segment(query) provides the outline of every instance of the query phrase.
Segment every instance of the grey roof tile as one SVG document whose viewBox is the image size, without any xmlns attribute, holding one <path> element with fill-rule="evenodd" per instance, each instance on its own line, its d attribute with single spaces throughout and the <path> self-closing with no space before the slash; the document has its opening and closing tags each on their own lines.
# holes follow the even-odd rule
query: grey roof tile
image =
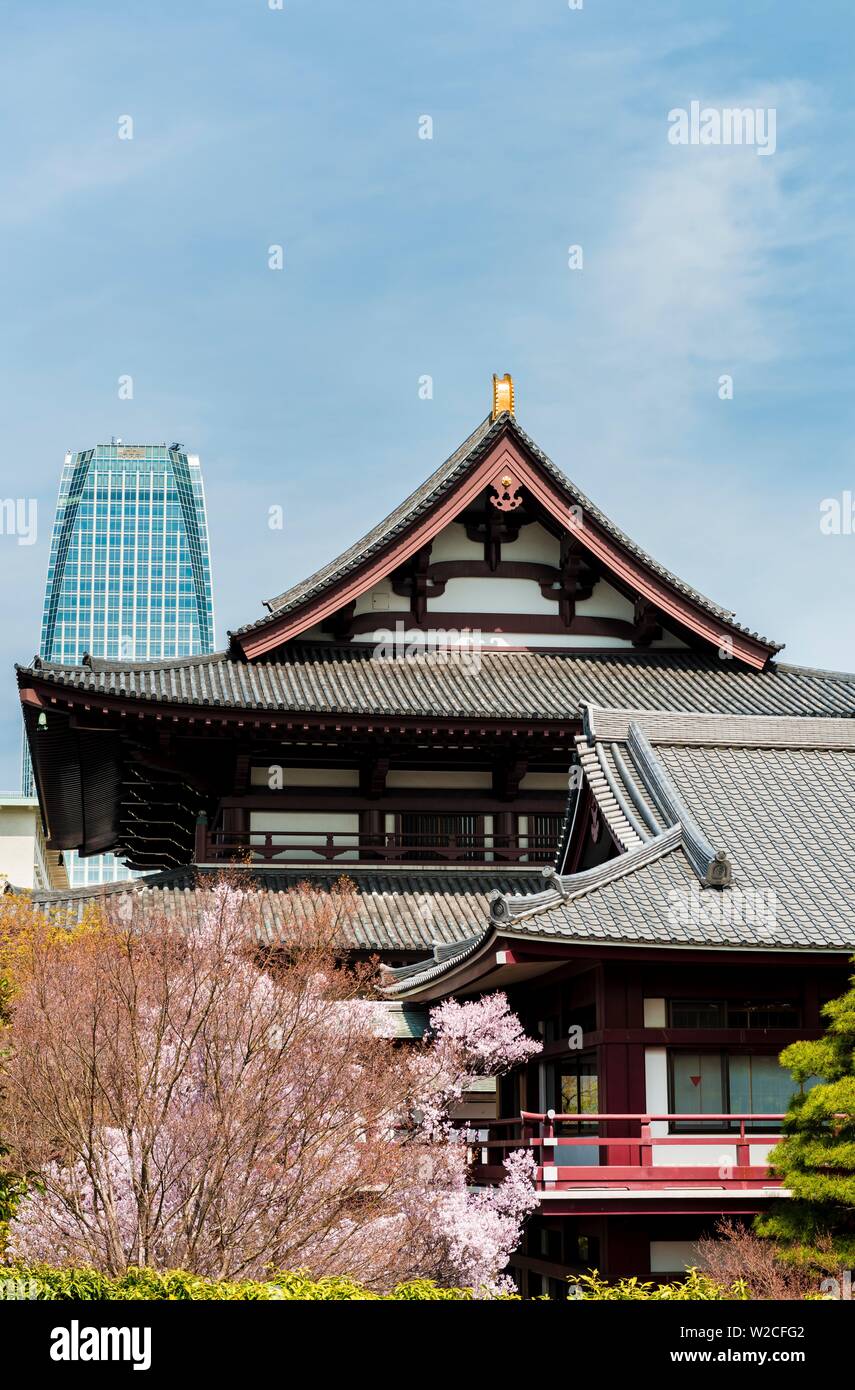
<svg viewBox="0 0 855 1390">
<path fill-rule="evenodd" d="M 596 771 L 592 743 L 622 739 L 626 756 L 611 765 L 631 779 L 647 780 L 644 789 L 670 827 L 628 849 L 632 831 L 603 778 L 589 780 L 604 817 L 624 851 L 595 869 L 553 879 L 552 886 L 498 898 L 491 903 L 492 922 L 477 940 L 463 943 L 456 957 L 403 974 L 388 989 L 393 995 L 415 991 L 454 969 L 488 943 L 494 930 L 512 939 L 549 938 L 579 944 L 590 942 L 713 949 L 851 952 L 855 946 L 855 720 L 664 717 L 634 710 L 588 710 L 585 733 L 577 741 L 584 769 Z M 697 861 L 698 842 L 724 846 L 732 876 L 728 887 L 703 887 Z M 651 780 L 645 764 L 630 757 L 634 722 L 642 720 L 667 784 L 663 789 Z"/>
<path fill-rule="evenodd" d="M 387 870 L 353 865 L 345 872 L 355 889 L 355 910 L 344 922 L 346 946 L 354 950 L 389 952 L 398 950 L 441 953 L 472 936 L 487 919 L 489 895 L 494 892 L 517 892 L 535 889 L 543 883 L 538 871 L 502 868 Z M 198 916 L 205 904 L 205 886 L 215 876 L 212 872 L 187 870 L 161 872 L 133 880 L 92 887 L 33 893 L 33 901 L 59 914 L 65 920 L 80 920 L 87 904 L 102 902 L 118 906 L 129 894 L 142 902 L 144 912 L 161 913 L 184 920 Z M 265 939 L 273 945 L 296 908 L 312 904 L 295 893 L 298 885 L 307 882 L 323 895 L 345 876 L 344 870 L 302 868 L 292 870 L 256 869 L 251 876 L 253 890 L 260 895 Z"/>
<path fill-rule="evenodd" d="M 386 659 L 367 647 L 303 643 L 292 647 L 281 661 L 247 663 L 230 660 L 225 653 L 146 663 L 123 663 L 92 659 L 88 665 L 41 664 L 18 668 L 21 677 L 34 676 L 53 685 L 143 701 L 210 707 L 322 714 L 372 714 L 408 717 L 563 720 L 575 719 L 582 701 L 634 709 L 744 715 L 855 716 L 855 676 L 774 664 L 761 673 L 692 652 L 617 650 L 613 653 L 482 651 L 479 664 L 457 664 L 427 655 L 412 659 Z"/>
</svg>

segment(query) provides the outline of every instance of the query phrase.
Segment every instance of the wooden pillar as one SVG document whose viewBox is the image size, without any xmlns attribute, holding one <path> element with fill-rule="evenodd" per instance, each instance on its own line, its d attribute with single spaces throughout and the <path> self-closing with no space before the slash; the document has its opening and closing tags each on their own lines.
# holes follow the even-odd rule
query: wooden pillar
<svg viewBox="0 0 855 1390">
<path fill-rule="evenodd" d="M 642 1113 L 646 1109 L 644 1085 L 644 1045 L 616 1039 L 602 1044 L 599 1049 L 599 1108 L 606 1113 Z M 623 962 L 604 962 L 601 968 L 601 984 L 598 993 L 598 1027 L 616 1033 L 637 1025 L 640 1005 L 640 985 L 634 983 L 631 969 Z M 602 1151 L 601 1163 L 621 1166 L 634 1163 L 638 1145 L 622 1146 L 616 1145 Z M 603 1136 L 616 1138 L 630 1135 L 633 1131 L 628 1122 L 615 1121 L 603 1125 Z"/>
<path fill-rule="evenodd" d="M 369 840 L 379 847 L 383 841 L 385 826 L 385 815 L 381 807 L 374 807 L 359 812 L 359 828 L 360 842 Z M 370 859 L 377 858 L 377 852 L 361 843 L 359 851 L 359 859 Z"/>
<path fill-rule="evenodd" d="M 506 846 L 513 846 L 515 842 L 516 828 L 516 817 L 511 811 L 501 811 L 494 814 L 493 820 L 494 834 L 496 844 L 494 857 L 498 861 L 504 861 L 512 858 L 499 847 L 503 840 Z"/>
</svg>

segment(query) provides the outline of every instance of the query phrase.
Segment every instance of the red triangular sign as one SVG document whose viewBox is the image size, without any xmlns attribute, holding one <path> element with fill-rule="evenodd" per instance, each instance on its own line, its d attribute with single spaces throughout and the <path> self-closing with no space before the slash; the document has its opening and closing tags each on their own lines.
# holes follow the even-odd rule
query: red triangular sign
<svg viewBox="0 0 855 1390">
<path fill-rule="evenodd" d="M 690 1075 L 690 1080 L 695 1087 L 699 1085 L 702 1079 L 700 1075 Z"/>
</svg>

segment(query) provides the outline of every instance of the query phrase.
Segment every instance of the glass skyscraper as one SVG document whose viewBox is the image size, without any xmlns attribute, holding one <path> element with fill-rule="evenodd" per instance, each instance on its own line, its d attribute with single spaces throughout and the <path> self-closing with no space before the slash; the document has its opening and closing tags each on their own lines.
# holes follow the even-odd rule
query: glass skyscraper
<svg viewBox="0 0 855 1390">
<path fill-rule="evenodd" d="M 208 653 L 214 649 L 214 618 L 206 510 L 200 460 L 178 445 L 129 445 L 117 441 L 65 456 L 49 560 L 39 656 L 46 662 L 78 664 L 84 655 L 132 661 Z M 129 872 L 110 854 L 84 859 L 68 854 L 70 880 L 75 884 L 96 883 L 127 876 Z M 24 785 L 33 786 L 29 757 L 25 750 Z"/>
</svg>

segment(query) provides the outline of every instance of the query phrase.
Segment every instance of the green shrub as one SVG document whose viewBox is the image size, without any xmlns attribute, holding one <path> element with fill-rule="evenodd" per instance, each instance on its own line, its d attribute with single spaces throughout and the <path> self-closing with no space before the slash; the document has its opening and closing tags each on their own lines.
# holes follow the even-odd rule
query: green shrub
<svg viewBox="0 0 855 1390">
<path fill-rule="evenodd" d="M 299 1272 L 272 1271 L 269 1281 L 213 1281 L 180 1270 L 161 1272 L 146 1268 L 131 1267 L 123 1277 L 111 1278 L 90 1268 L 62 1268 L 14 1263 L 0 1268 L 0 1299 L 16 1299 L 102 1301 L 164 1300 L 277 1301 L 283 1300 L 376 1301 L 432 1300 L 467 1301 L 473 1297 L 469 1290 L 440 1288 L 432 1280 L 418 1280 L 400 1284 L 386 1295 L 380 1295 L 345 1277 L 333 1277 L 314 1280 Z"/>
<path fill-rule="evenodd" d="M 743 1280 L 737 1279 L 729 1287 L 719 1284 L 692 1267 L 683 1280 L 665 1284 L 641 1282 L 635 1277 L 622 1279 L 612 1285 L 600 1278 L 596 1270 L 591 1274 L 570 1281 L 570 1299 L 623 1301 L 630 1300 L 688 1301 L 745 1301 L 751 1299 L 751 1293 Z"/>
<path fill-rule="evenodd" d="M 789 1069 L 800 1090 L 793 1098 L 783 1125 L 784 1139 L 774 1150 L 771 1165 L 792 1197 L 774 1201 L 768 1212 L 755 1220 L 757 1234 L 773 1240 L 784 1258 L 796 1265 L 836 1276 L 841 1266 L 851 1268 L 855 1258 L 855 975 L 848 991 L 822 1008 L 829 1025 L 823 1039 L 793 1043 L 780 1054 L 781 1065 Z"/>
<path fill-rule="evenodd" d="M 187 1300 L 250 1301 L 472 1301 L 472 1290 L 440 1287 L 431 1280 L 415 1280 L 399 1284 L 388 1293 L 379 1294 L 344 1276 L 313 1279 L 301 1272 L 273 1271 L 268 1281 L 214 1281 L 179 1270 L 160 1272 L 147 1268 L 131 1267 L 123 1277 L 111 1278 L 89 1268 L 63 1268 L 15 1263 L 0 1267 L 0 1299 L 19 1299 L 93 1301 Z M 667 1283 L 644 1282 L 633 1276 L 609 1283 L 596 1272 L 568 1280 L 568 1301 L 748 1301 L 753 1295 L 742 1278 L 725 1285 L 692 1268 L 683 1279 Z"/>
</svg>

